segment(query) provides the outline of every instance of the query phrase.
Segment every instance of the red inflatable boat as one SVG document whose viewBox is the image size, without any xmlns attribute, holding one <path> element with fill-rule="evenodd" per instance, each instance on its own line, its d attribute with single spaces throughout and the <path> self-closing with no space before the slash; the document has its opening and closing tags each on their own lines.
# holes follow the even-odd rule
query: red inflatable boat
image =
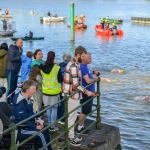
<svg viewBox="0 0 150 150">
<path fill-rule="evenodd" d="M 109 36 L 113 35 L 113 33 L 110 28 L 106 30 L 107 29 L 102 29 L 101 25 L 96 25 L 95 27 L 95 31 L 99 34 Z M 121 30 L 117 29 L 116 31 L 116 35 L 122 35 L 125 33 Z"/>
<path fill-rule="evenodd" d="M 78 24 L 76 24 L 74 28 L 77 29 L 86 29 L 87 27 L 87 25 L 80 23 Z M 70 25 L 66 25 L 68 26 L 69 29 L 70 27 Z"/>
</svg>

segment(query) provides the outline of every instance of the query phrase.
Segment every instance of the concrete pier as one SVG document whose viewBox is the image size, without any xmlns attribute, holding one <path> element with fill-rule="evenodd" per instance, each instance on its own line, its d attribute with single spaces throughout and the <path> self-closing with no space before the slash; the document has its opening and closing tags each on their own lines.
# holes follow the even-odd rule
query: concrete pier
<svg viewBox="0 0 150 150">
<path fill-rule="evenodd" d="M 102 128 L 100 130 L 96 130 L 96 126 L 91 127 L 88 135 L 81 136 L 82 138 L 81 144 L 83 144 L 79 147 L 76 147 L 70 146 L 70 150 L 121 150 L 121 146 L 120 143 L 121 141 L 120 136 L 120 132 L 118 127 L 110 126 L 112 125 L 102 124 Z M 55 150 L 61 150 L 61 147 L 63 147 L 64 141 L 64 139 L 62 138 L 57 141 L 59 142 L 55 142 L 53 145 Z M 92 121 L 90 120 L 86 120 L 86 125 L 88 125 L 92 123 Z M 59 134 L 63 131 L 58 131 L 57 134 Z M 54 136 L 56 136 L 56 132 L 55 131 Z"/>
</svg>

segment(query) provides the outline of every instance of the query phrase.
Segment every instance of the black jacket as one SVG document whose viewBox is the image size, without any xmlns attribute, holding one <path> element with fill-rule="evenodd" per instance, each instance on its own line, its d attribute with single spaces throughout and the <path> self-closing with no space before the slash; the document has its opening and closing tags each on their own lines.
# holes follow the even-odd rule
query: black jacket
<svg viewBox="0 0 150 150">
<path fill-rule="evenodd" d="M 10 45 L 8 52 L 8 56 L 7 67 L 8 70 L 14 71 L 18 73 L 19 73 L 21 65 L 22 65 L 21 57 L 22 55 L 22 51 L 24 51 L 20 48 L 19 48 L 15 45 Z"/>
</svg>

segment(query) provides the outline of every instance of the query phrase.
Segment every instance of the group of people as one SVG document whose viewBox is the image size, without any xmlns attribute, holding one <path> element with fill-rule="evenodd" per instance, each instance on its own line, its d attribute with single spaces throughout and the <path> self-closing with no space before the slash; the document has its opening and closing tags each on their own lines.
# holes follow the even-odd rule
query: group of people
<svg viewBox="0 0 150 150">
<path fill-rule="evenodd" d="M 27 118 L 40 111 L 45 107 L 53 106 L 46 110 L 48 125 L 53 124 L 56 120 L 61 118 L 64 114 L 64 102 L 55 105 L 66 93 L 68 96 L 72 95 L 68 101 L 68 112 L 70 112 L 80 105 L 84 103 L 89 99 L 95 96 L 95 87 L 94 82 L 100 80 L 99 76 L 100 72 L 98 71 L 91 71 L 88 66 L 92 60 L 92 56 L 84 47 L 80 46 L 75 49 L 75 55 L 71 60 L 71 55 L 67 53 L 63 53 L 63 62 L 59 63 L 55 62 L 56 55 L 54 51 L 49 51 L 47 54 L 47 59 L 43 61 L 43 54 L 41 49 L 37 49 L 34 53 L 31 51 L 27 51 L 25 56 L 23 53 L 23 41 L 19 39 L 13 44 L 8 47 L 7 43 L 2 43 L 0 49 L 0 95 L 1 99 L 5 101 L 5 105 L 12 106 L 9 115 L 7 112 L 8 118 L 13 115 L 15 118 L 15 124 Z M 75 138 L 75 133 L 84 135 L 89 134 L 87 130 L 83 132 L 86 128 L 84 124 L 85 124 L 85 116 L 92 111 L 92 106 L 93 102 L 92 100 L 85 105 L 81 107 L 81 112 L 79 116 L 79 123 L 75 131 L 73 126 L 77 118 L 77 110 L 69 114 L 68 121 L 69 135 L 70 144 L 73 146 L 80 146 L 82 138 L 80 137 Z M 43 122 L 40 118 L 35 118 L 35 121 L 28 121 L 26 127 L 19 130 L 18 135 L 19 142 L 20 142 L 40 130 L 44 128 L 45 124 Z M 54 131 L 59 130 L 56 125 L 52 125 L 49 129 L 40 134 L 35 138 L 38 142 L 38 147 L 40 148 L 44 146 L 50 142 L 50 136 L 49 131 Z M 16 92 L 19 72 L 21 72 L 21 90 Z M 124 70 L 120 70 L 115 68 L 110 72 L 115 73 L 124 73 Z M 1 109 L 5 107 L 0 107 L 1 114 L 0 119 L 4 119 L 3 112 L 5 115 L 6 111 Z M 100 78 L 104 81 L 110 82 L 112 81 L 106 78 Z M 45 148 L 47 150 L 52 150 L 52 146 L 50 145 Z M 5 93 L 7 88 L 6 99 L 2 97 Z M 62 119 L 60 122 L 62 125 L 65 121 Z M 88 84 L 92 84 L 86 88 L 85 88 Z M 80 91 L 76 93 L 77 89 Z"/>
<path fill-rule="evenodd" d="M 34 52 L 29 51 L 23 56 L 23 41 L 20 39 L 18 39 L 15 44 L 10 45 L 8 49 L 7 43 L 2 43 L 0 53 L 0 57 L 2 53 L 3 53 L 3 57 L 0 58 L 0 61 L 4 63 L 0 63 L 0 80 L 1 85 L 7 89 L 6 96 L 6 100 L 7 104 L 11 106 L 12 110 L 11 115 L 15 117 L 15 124 L 31 116 L 35 113 L 40 111 L 43 107 L 52 106 L 51 108 L 46 111 L 48 123 L 49 125 L 54 123 L 58 119 L 64 116 L 64 104 L 62 103 L 55 105 L 65 94 L 69 95 L 74 94 L 68 101 L 68 110 L 69 112 L 95 95 L 95 85 L 93 84 L 86 89 L 85 86 L 95 81 L 99 81 L 99 77 L 93 75 L 87 65 L 90 63 L 92 58 L 90 53 L 88 53 L 84 47 L 80 46 L 75 49 L 75 56 L 71 60 L 71 55 L 67 53 L 64 53 L 63 58 L 63 62 L 57 64 L 55 61 L 56 53 L 50 50 L 47 54 L 47 58 L 44 62 L 42 50 L 38 49 Z M 34 123 L 33 121 L 27 121 L 27 127 L 20 130 L 18 134 L 20 141 L 43 128 L 44 126 L 43 122 L 37 118 Z M 84 116 L 91 112 L 92 106 L 92 100 L 84 106 L 82 108 L 79 120 L 81 120 L 77 128 L 77 133 L 79 133 L 85 129 L 84 124 Z M 39 149 L 51 140 L 47 130 L 41 135 L 37 136 L 36 138 L 39 142 Z M 75 136 L 74 127 L 69 130 L 69 136 L 70 144 L 74 146 L 78 146 L 82 145 L 78 142 L 83 138 L 74 138 Z M 77 110 L 70 114 L 68 118 L 68 124 L 69 128 L 74 124 L 77 117 Z M 21 89 L 16 93 L 18 78 L 18 74 L 21 69 L 21 83 L 22 81 Z M 50 131 L 54 131 L 58 130 L 58 126 L 54 125 L 49 128 Z M 47 149 L 52 150 L 51 144 Z M 99 75 L 98 70 L 93 73 Z M 61 120 L 60 124 L 62 124 L 64 120 Z M 80 92 L 75 94 L 76 90 Z M 84 134 L 88 134 L 85 131 Z M 31 96 L 33 100 L 32 103 Z M 32 61 L 33 56 L 34 60 Z"/>
<path fill-rule="evenodd" d="M 74 20 L 75 25 L 81 23 L 79 24 L 84 24 L 85 20 L 85 15 L 80 15 L 80 23 L 78 17 L 79 16 L 75 15 Z"/>
<path fill-rule="evenodd" d="M 108 20 L 108 19 L 103 20 L 105 19 L 103 18 L 101 18 L 101 20 L 100 24 L 102 28 L 103 29 L 108 30 L 110 28 L 110 24 Z M 112 24 L 112 26 L 111 30 L 115 32 L 117 29 L 117 27 L 114 21 Z"/>
</svg>

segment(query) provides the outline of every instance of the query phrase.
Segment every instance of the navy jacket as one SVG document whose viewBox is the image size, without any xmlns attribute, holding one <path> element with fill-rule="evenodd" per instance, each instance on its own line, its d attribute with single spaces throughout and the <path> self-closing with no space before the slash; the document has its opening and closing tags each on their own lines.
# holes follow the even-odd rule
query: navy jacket
<svg viewBox="0 0 150 150">
<path fill-rule="evenodd" d="M 14 71 L 18 73 L 19 73 L 21 65 L 22 65 L 21 57 L 22 55 L 22 51 L 24 51 L 20 48 L 19 48 L 15 45 L 10 45 L 8 52 L 8 56 L 7 67 L 8 70 Z"/>
<path fill-rule="evenodd" d="M 14 116 L 15 118 L 15 123 L 18 123 L 23 120 L 26 119 L 31 116 L 34 115 L 33 109 L 33 105 L 30 100 L 26 100 L 26 99 L 23 93 L 21 91 L 17 93 L 13 98 L 13 103 L 12 112 L 11 116 Z M 25 123 L 27 126 L 24 128 L 36 129 L 36 124 L 34 123 L 34 119 L 33 119 L 31 120 L 30 120 Z"/>
<path fill-rule="evenodd" d="M 61 67 L 61 73 L 64 78 L 64 72 L 66 71 L 66 67 L 68 63 L 69 62 L 62 62 L 58 65 Z"/>
</svg>

